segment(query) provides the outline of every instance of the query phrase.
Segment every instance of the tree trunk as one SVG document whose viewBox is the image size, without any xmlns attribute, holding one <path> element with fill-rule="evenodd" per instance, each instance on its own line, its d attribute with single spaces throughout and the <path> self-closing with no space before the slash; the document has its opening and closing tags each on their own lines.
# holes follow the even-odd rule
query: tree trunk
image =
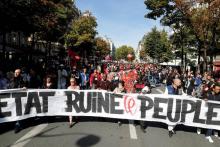
<svg viewBox="0 0 220 147">
<path fill-rule="evenodd" d="M 50 58 L 51 54 L 51 42 L 49 42 L 48 55 Z"/>
<path fill-rule="evenodd" d="M 210 71 L 213 71 L 213 53 L 210 57 Z"/>
<path fill-rule="evenodd" d="M 32 38 L 31 49 L 30 54 L 30 58 L 29 58 L 31 62 L 32 60 L 32 53 L 35 49 L 35 36 L 33 32 L 32 36 L 33 34 Z"/>
<path fill-rule="evenodd" d="M 199 72 L 200 74 L 201 69 L 200 71 L 201 58 L 200 51 L 201 53 L 201 48 L 199 46 L 198 50 L 199 48 L 198 53 L 198 59 L 197 72 Z"/>
<path fill-rule="evenodd" d="M 203 66 L 203 72 L 207 71 L 207 45 L 204 46 L 203 59 L 204 59 Z"/>
<path fill-rule="evenodd" d="M 184 64 L 184 68 L 186 72 L 187 64 L 187 53 L 185 53 Z"/>
<path fill-rule="evenodd" d="M 18 32 L 18 47 L 20 50 L 21 46 L 21 32 Z"/>
</svg>

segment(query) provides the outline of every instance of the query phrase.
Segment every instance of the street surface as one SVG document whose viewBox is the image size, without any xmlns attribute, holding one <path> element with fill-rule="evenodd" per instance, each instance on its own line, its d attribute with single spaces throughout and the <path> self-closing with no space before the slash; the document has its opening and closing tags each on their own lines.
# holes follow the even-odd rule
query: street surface
<svg viewBox="0 0 220 147">
<path fill-rule="evenodd" d="M 71 128 L 69 128 L 68 123 L 68 117 L 50 117 L 49 119 L 35 118 L 22 121 L 23 126 L 23 130 L 17 134 L 14 134 L 13 125 L 14 127 L 14 122 L 10 123 L 0 124 L 0 147 L 220 147 L 220 139 L 213 137 L 214 143 L 212 144 L 207 141 L 204 135 L 205 131 L 203 130 L 202 134 L 198 135 L 196 132 L 196 128 L 181 126 L 176 127 L 177 133 L 171 138 L 169 138 L 166 124 L 151 122 L 149 122 L 145 133 L 142 132 L 139 125 L 134 126 L 133 121 L 123 120 L 123 124 L 120 126 L 118 125 L 117 120 L 104 119 L 100 118 L 92 118 L 88 117 L 84 118 L 79 117 L 79 123 L 77 123 Z M 162 86 L 152 89 L 152 93 L 161 93 L 163 90 Z"/>
</svg>

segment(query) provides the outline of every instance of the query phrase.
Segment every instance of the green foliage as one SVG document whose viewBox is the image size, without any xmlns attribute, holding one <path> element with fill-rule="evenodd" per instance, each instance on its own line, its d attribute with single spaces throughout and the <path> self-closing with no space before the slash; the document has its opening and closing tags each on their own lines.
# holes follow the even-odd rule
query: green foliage
<svg viewBox="0 0 220 147">
<path fill-rule="evenodd" d="M 103 39 L 98 37 L 98 38 L 95 39 L 96 45 L 95 43 L 96 48 L 96 52 L 97 50 L 100 54 L 101 56 L 101 58 L 103 58 L 110 54 L 110 44 L 109 44 L 104 40 Z"/>
<path fill-rule="evenodd" d="M 203 56 L 204 62 L 204 67 L 207 62 L 207 56 L 213 56 L 215 52 L 214 49 L 218 49 L 218 45 L 220 40 L 220 10 L 219 12 L 220 4 L 220 0 L 203 0 L 205 1 L 197 0 L 190 1 L 186 0 L 145 0 L 145 4 L 149 10 L 145 16 L 151 19 L 155 19 L 159 18 L 162 24 L 170 27 L 179 31 L 175 32 L 174 36 L 176 37 L 181 36 L 181 39 L 182 46 L 186 52 L 192 53 L 187 49 L 192 49 L 192 46 L 197 49 L 198 54 Z M 185 33 L 180 34 L 180 29 L 182 29 L 181 31 Z M 183 25 L 183 29 L 178 27 Z M 196 50 L 191 50 L 194 52 Z M 203 49 L 203 52 L 200 51 Z"/>
<path fill-rule="evenodd" d="M 94 46 L 95 41 L 95 37 L 97 33 L 96 29 L 97 25 L 97 23 L 95 17 L 91 16 L 82 16 L 80 17 L 72 23 L 71 30 L 70 32 L 66 34 L 65 39 L 67 47 L 72 47 L 70 48 L 78 49 L 79 51 L 92 49 Z"/>
<path fill-rule="evenodd" d="M 176 30 L 170 37 L 170 38 L 172 45 L 176 52 L 176 57 L 180 57 L 181 59 L 181 53 L 183 48 L 183 52 L 189 54 L 191 54 L 197 51 L 198 46 L 195 36 L 190 29 L 184 26 L 182 26 L 178 28 L 173 29 Z"/>
<path fill-rule="evenodd" d="M 140 52 L 140 59 L 143 60 L 144 60 L 147 55 L 146 51 L 144 50 L 146 49 L 141 49 Z"/>
<path fill-rule="evenodd" d="M 173 58 L 173 54 L 171 48 L 170 41 L 169 41 L 167 32 L 163 31 L 158 31 L 156 27 L 154 27 L 151 32 L 148 33 L 144 38 L 144 49 L 146 54 L 152 58 L 158 60 L 158 62 L 162 62 L 170 60 Z"/>
<path fill-rule="evenodd" d="M 53 12 L 52 11 L 53 15 L 52 17 L 54 17 L 55 21 L 52 25 L 51 27 L 47 25 L 46 26 L 44 29 L 46 29 L 42 32 L 41 33 L 42 37 L 44 40 L 53 41 L 58 41 L 62 43 L 64 43 L 64 36 L 69 29 L 69 25 L 72 21 L 74 18 L 78 17 L 78 14 L 74 11 L 77 11 L 73 8 L 73 4 L 74 5 L 72 0 L 56 0 L 58 1 L 54 1 L 55 5 Z"/>
<path fill-rule="evenodd" d="M 119 60 L 121 59 L 128 60 L 127 55 L 129 54 L 133 55 L 132 61 L 133 60 L 135 59 L 134 49 L 133 48 L 129 46 L 124 45 L 116 49 L 116 59 Z"/>
<path fill-rule="evenodd" d="M 0 0 L 0 21 L 1 19 L 0 28 L 0 32 L 19 32 L 17 31 L 23 32 L 27 34 L 32 34 L 37 33 L 40 39 L 50 41 L 60 41 L 63 36 L 66 32 L 68 28 L 68 24 L 73 20 L 76 15 L 78 15 L 74 7 L 74 1 L 70 0 L 16 0 L 12 1 L 4 0 Z"/>
</svg>

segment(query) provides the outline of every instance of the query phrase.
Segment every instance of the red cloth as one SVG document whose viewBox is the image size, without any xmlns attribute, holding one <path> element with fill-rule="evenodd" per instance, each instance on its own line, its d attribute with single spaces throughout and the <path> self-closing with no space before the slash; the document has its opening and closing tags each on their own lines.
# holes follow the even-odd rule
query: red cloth
<svg viewBox="0 0 220 147">
<path fill-rule="evenodd" d="M 122 77 L 123 82 L 124 80 L 125 85 L 124 86 L 126 90 L 128 93 L 132 93 L 135 92 L 134 84 L 136 79 L 137 79 L 137 72 L 134 70 L 130 71 L 128 73 L 124 73 Z"/>
<path fill-rule="evenodd" d="M 137 84 L 136 83 L 135 88 L 142 89 L 146 86 L 143 84 Z"/>
<path fill-rule="evenodd" d="M 73 60 L 79 60 L 80 58 L 75 52 L 70 49 L 68 50 L 68 54 L 71 58 L 72 57 Z"/>
</svg>

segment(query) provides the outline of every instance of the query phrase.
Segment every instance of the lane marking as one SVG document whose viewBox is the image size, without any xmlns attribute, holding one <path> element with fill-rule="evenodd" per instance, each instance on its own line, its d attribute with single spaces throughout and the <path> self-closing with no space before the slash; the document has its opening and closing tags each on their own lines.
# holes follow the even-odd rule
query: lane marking
<svg viewBox="0 0 220 147">
<path fill-rule="evenodd" d="M 165 92 L 159 89 L 155 89 L 156 91 L 160 93 L 164 93 Z"/>
<path fill-rule="evenodd" d="M 35 127 L 30 131 L 27 133 L 13 144 L 11 147 L 24 147 L 27 143 L 31 141 L 31 139 L 34 139 L 32 138 L 39 134 L 42 130 L 48 126 L 48 124 L 42 124 L 40 125 L 39 125 Z"/>
<path fill-rule="evenodd" d="M 130 138 L 133 139 L 137 139 L 137 135 L 135 126 L 134 125 L 134 120 L 129 120 L 129 126 Z"/>
</svg>

